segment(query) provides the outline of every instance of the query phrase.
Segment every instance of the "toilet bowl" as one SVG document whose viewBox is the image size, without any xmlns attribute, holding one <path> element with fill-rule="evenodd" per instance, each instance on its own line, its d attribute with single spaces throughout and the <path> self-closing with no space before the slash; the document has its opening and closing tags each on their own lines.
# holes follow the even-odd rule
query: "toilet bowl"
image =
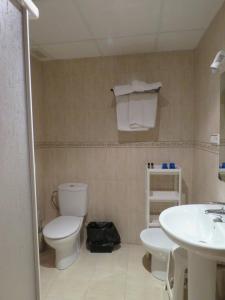
<svg viewBox="0 0 225 300">
<path fill-rule="evenodd" d="M 80 248 L 80 232 L 83 221 L 83 218 L 79 217 L 69 216 L 60 216 L 55 219 L 45 226 L 43 233 L 46 243 L 56 251 L 56 267 L 61 270 L 65 269 L 71 265 L 77 258 L 79 254 Z"/>
<path fill-rule="evenodd" d="M 84 218 L 87 212 L 87 185 L 82 183 L 67 183 L 59 185 L 58 189 L 58 193 L 59 211 L 61 216 L 56 218 L 46 225 L 43 230 L 43 235 L 45 240 L 47 244 L 55 250 L 56 254 L 56 258 L 55 263 L 57 268 L 61 270 L 69 267 L 78 257 L 80 250 L 80 233 L 82 226 Z"/>
<path fill-rule="evenodd" d="M 150 228 L 143 230 L 140 235 L 140 238 L 145 248 L 151 255 L 151 272 L 153 276 L 160 280 L 165 281 L 167 276 L 167 265 L 170 251 L 171 251 L 176 244 L 168 238 L 161 228 Z"/>
</svg>

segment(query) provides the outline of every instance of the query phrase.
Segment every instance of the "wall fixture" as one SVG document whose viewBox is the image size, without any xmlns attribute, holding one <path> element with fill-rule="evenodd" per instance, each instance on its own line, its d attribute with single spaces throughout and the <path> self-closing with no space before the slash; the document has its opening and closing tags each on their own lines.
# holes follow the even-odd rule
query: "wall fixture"
<svg viewBox="0 0 225 300">
<path fill-rule="evenodd" d="M 210 66 L 211 69 L 213 74 L 215 74 L 219 68 L 222 63 L 224 62 L 225 58 L 225 52 L 224 50 L 220 50 L 216 55 L 213 61 L 213 62 Z"/>
</svg>

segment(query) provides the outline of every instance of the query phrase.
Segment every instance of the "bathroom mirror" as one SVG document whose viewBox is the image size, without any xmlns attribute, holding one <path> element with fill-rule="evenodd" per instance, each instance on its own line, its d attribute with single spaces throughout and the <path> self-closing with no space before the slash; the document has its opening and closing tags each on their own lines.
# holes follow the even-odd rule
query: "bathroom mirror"
<svg viewBox="0 0 225 300">
<path fill-rule="evenodd" d="M 225 72 L 223 73 L 222 73 L 220 81 L 220 138 L 219 157 L 219 172 L 218 176 L 220 180 L 225 181 Z"/>
</svg>

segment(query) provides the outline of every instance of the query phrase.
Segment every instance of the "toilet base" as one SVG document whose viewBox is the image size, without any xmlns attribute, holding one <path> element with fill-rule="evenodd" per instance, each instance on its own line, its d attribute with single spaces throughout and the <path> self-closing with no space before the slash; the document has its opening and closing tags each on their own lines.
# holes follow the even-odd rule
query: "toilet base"
<svg viewBox="0 0 225 300">
<path fill-rule="evenodd" d="M 74 253 L 70 255 L 64 255 L 66 254 L 59 251 L 56 251 L 56 263 L 55 261 L 56 267 L 57 269 L 62 270 L 66 269 L 75 262 L 78 257 L 78 253 Z"/>
<path fill-rule="evenodd" d="M 80 232 L 79 232 L 63 239 L 58 239 L 54 240 L 54 239 L 45 238 L 46 243 L 54 249 L 55 249 L 56 257 L 55 264 L 57 269 L 62 270 L 66 269 L 67 268 L 75 262 L 79 255 L 80 251 Z"/>
<path fill-rule="evenodd" d="M 80 235 L 79 235 L 74 239 L 73 237 L 73 242 L 67 243 L 67 247 L 60 247 L 56 249 L 56 268 L 60 270 L 63 270 L 67 268 L 75 262 L 79 255 L 80 251 Z"/>
<path fill-rule="evenodd" d="M 152 255 L 151 260 L 151 272 L 154 277 L 162 281 L 165 281 L 167 276 L 167 262 L 165 262 L 161 260 L 159 260 L 156 256 Z"/>
</svg>

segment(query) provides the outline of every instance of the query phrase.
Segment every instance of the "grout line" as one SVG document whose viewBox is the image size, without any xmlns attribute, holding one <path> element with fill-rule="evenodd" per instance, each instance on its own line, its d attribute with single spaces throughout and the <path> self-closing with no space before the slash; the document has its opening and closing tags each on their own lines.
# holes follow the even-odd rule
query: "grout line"
<svg viewBox="0 0 225 300">
<path fill-rule="evenodd" d="M 64 142 L 37 142 L 35 145 L 36 149 L 49 148 L 186 148 L 190 148 L 194 147 L 194 141 L 190 141 L 186 140 L 188 141 L 169 141 L 147 142 L 132 142 L 120 143 L 106 142 L 100 143 L 102 142 L 96 143 L 84 143 Z"/>
<path fill-rule="evenodd" d="M 130 251 L 130 247 L 128 247 L 127 252 L 128 252 L 127 255 L 127 262 L 126 271 L 126 275 L 124 287 L 125 287 L 124 296 L 124 300 L 128 299 L 127 298 L 128 281 L 128 269 L 129 265 Z"/>
<path fill-rule="evenodd" d="M 126 142 L 122 143 L 116 142 L 96 142 L 98 143 L 91 142 L 84 142 L 78 143 L 72 142 L 55 142 L 57 141 L 49 142 L 44 142 L 40 141 L 35 143 L 35 149 L 39 149 L 60 148 L 191 148 L 209 152 L 217 154 L 219 153 L 219 145 L 213 145 L 207 142 L 200 142 L 189 140 L 184 141 L 180 140 L 173 141 L 169 141 L 137 142 Z"/>
<path fill-rule="evenodd" d="M 165 0 L 161 0 L 160 9 L 159 18 L 158 25 L 158 29 L 156 33 L 155 46 L 155 51 L 158 51 L 158 45 L 159 39 L 160 29 L 162 24 L 163 12 L 165 4 Z"/>
<path fill-rule="evenodd" d="M 83 22 L 89 33 L 92 37 L 92 39 L 91 39 L 95 44 L 96 47 L 98 51 L 100 56 L 104 56 L 101 50 L 93 32 L 91 29 L 91 28 L 88 23 L 88 22 L 85 17 L 77 1 L 73 1 L 75 6 L 76 7 Z"/>
<path fill-rule="evenodd" d="M 45 43 L 35 43 L 35 41 L 31 41 L 31 44 L 33 48 L 44 46 L 50 46 L 67 45 L 85 42 L 94 42 L 103 41 L 109 39 L 106 37 L 102 38 L 98 38 L 92 37 L 94 38 L 83 39 L 72 41 L 57 42 Z M 113 36 L 110 38 L 117 40 L 127 38 L 146 37 L 152 36 L 157 36 L 159 33 L 159 32 L 154 32 L 156 33 L 137 34 L 133 35 L 119 36 Z M 188 32 L 201 31 L 205 30 L 203 29 L 197 28 L 199 29 L 181 30 L 164 31 L 160 32 L 160 33 L 179 33 Z M 179 51 L 181 50 L 176 50 Z"/>
</svg>

